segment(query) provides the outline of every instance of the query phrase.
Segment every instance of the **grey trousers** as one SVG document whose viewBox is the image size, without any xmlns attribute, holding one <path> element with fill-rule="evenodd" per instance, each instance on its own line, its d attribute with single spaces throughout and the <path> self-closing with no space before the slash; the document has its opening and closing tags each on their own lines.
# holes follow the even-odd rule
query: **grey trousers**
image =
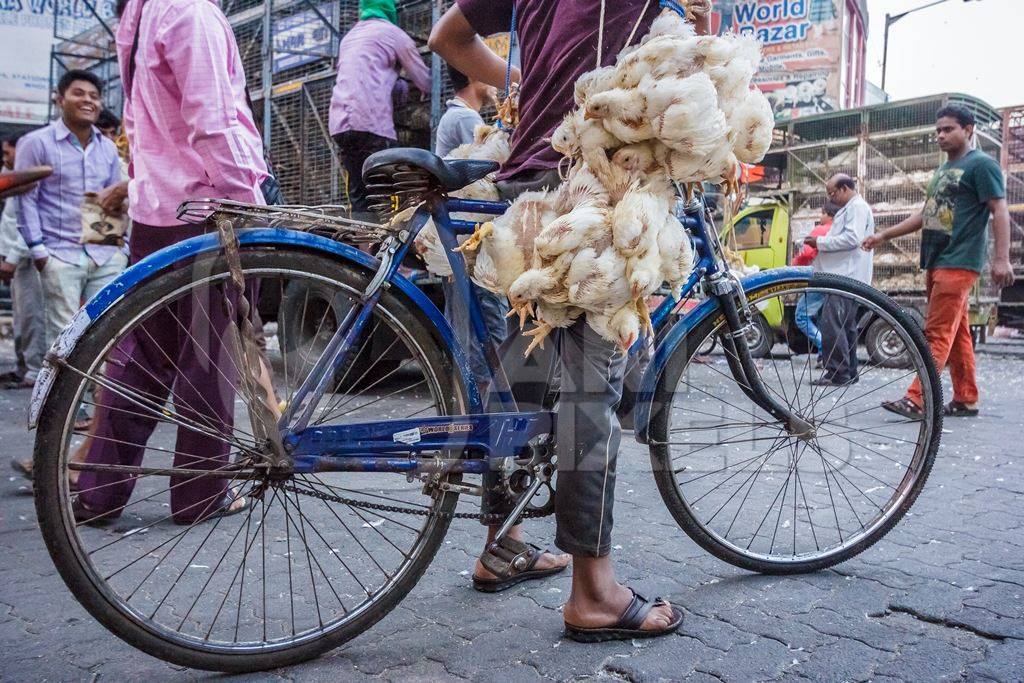
<svg viewBox="0 0 1024 683">
<path fill-rule="evenodd" d="M 488 373 L 484 353 L 473 332 L 465 302 L 454 294 L 454 285 L 446 277 L 442 283 L 445 300 L 444 316 L 449 320 L 455 335 L 466 354 L 472 371 L 478 384 L 482 390 L 486 388 Z M 507 322 L 505 317 L 509 310 L 508 299 L 471 283 L 472 290 L 480 304 L 490 341 L 497 349 L 507 337 Z"/>
<path fill-rule="evenodd" d="M 858 376 L 857 343 L 858 337 L 858 304 L 849 298 L 832 295 L 827 295 L 822 306 L 819 323 L 822 341 L 822 355 L 824 359 L 825 374 L 833 380 L 844 382 L 852 380 Z"/>
<path fill-rule="evenodd" d="M 514 327 L 499 352 L 520 410 L 539 410 L 549 406 L 551 383 L 558 376 L 556 411 L 555 450 L 557 457 L 556 499 L 556 546 L 573 555 L 596 557 L 607 555 L 611 547 L 616 462 L 621 432 L 615 409 L 621 397 L 625 361 L 613 343 L 604 340 L 581 319 L 571 326 L 553 334 L 544 351 L 536 350 L 527 358 L 522 357 L 527 341 Z M 559 178 L 554 171 L 537 173 L 497 184 L 503 199 L 511 199 L 526 191 L 557 186 Z M 485 477 L 484 512 L 506 511 L 511 501 L 501 499 L 495 489 L 500 475 L 490 474 Z"/>
<path fill-rule="evenodd" d="M 41 367 L 46 348 L 45 336 L 44 305 L 40 276 L 31 259 L 20 259 L 13 276 L 11 286 L 15 353 L 17 360 L 17 371 L 25 380 L 34 381 Z"/>
</svg>

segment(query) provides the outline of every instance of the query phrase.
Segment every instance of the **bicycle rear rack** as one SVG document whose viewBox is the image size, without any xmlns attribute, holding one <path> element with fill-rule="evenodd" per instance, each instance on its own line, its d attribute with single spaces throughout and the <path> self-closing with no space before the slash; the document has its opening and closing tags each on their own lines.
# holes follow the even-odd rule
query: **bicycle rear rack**
<svg viewBox="0 0 1024 683">
<path fill-rule="evenodd" d="M 231 219 L 240 227 L 253 226 L 288 229 L 313 233 L 337 241 L 378 242 L 398 232 L 402 225 L 387 223 L 380 224 L 349 218 L 349 207 L 340 205 L 304 206 L 294 205 L 269 206 L 226 200 L 205 199 L 184 202 L 179 209 L 178 218 L 184 222 L 195 224 L 214 223 L 218 217 Z"/>
</svg>

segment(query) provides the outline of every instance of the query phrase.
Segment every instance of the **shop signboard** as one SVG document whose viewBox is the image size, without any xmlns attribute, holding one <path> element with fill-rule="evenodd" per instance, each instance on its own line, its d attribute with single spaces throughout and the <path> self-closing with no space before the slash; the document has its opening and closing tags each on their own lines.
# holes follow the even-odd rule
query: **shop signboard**
<svg viewBox="0 0 1024 683">
<path fill-rule="evenodd" d="M 713 28 L 717 31 L 729 31 L 756 36 L 763 46 L 764 60 L 754 80 L 771 102 L 778 117 L 785 119 L 822 113 L 840 108 L 840 79 L 842 51 L 842 15 L 846 0 L 716 0 Z"/>
<path fill-rule="evenodd" d="M 317 9 L 323 18 L 311 9 L 304 10 L 274 19 L 273 31 L 274 55 L 272 71 L 277 73 L 334 56 L 333 52 L 332 33 L 329 26 L 335 25 L 335 2 L 318 4 Z"/>
</svg>

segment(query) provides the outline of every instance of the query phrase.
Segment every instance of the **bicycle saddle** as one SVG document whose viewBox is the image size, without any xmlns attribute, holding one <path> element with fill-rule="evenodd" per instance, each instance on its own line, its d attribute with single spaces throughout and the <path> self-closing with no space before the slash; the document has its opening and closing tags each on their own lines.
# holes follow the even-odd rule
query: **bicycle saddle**
<svg viewBox="0 0 1024 683">
<path fill-rule="evenodd" d="M 461 159 L 446 160 L 427 150 L 416 148 L 394 148 L 374 153 L 365 162 L 362 169 L 364 180 L 368 185 L 377 185 L 383 180 L 394 177 L 396 173 L 405 173 L 421 171 L 429 175 L 439 189 L 446 191 L 456 191 L 497 170 L 500 166 L 496 161 Z"/>
</svg>

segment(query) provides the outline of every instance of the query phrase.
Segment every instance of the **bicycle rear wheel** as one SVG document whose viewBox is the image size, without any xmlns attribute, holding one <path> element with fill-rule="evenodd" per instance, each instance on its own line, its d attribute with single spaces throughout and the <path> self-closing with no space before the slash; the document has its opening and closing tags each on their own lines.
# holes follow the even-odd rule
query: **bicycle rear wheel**
<svg viewBox="0 0 1024 683">
<path fill-rule="evenodd" d="M 662 496 L 677 522 L 694 541 L 722 560 L 752 571 L 781 574 L 815 571 L 849 559 L 877 542 L 901 519 L 920 493 L 933 463 L 942 430 L 942 396 L 938 375 L 921 329 L 899 306 L 880 292 L 855 281 L 831 276 L 816 276 L 805 283 L 773 284 L 750 293 L 751 303 L 760 308 L 780 304 L 790 310 L 805 293 L 823 295 L 833 317 L 861 357 L 864 332 L 856 327 L 864 309 L 888 326 L 888 334 L 902 345 L 906 366 L 892 369 L 886 362 L 836 357 L 838 345 L 826 348 L 823 369 L 817 369 L 815 349 L 801 356 L 779 347 L 758 363 L 760 378 L 777 401 L 810 422 L 816 431 L 808 439 L 789 434 L 774 418 L 748 398 L 730 370 L 724 344 L 712 355 L 698 357 L 695 351 L 726 332 L 722 316 L 708 316 L 676 350 L 659 380 L 650 429 L 652 467 Z M 914 379 L 921 383 L 925 410 L 919 419 L 905 419 L 883 409 L 881 400 L 899 398 Z M 811 381 L 850 365 L 856 365 L 856 381 L 843 385 L 813 385 Z"/>
<path fill-rule="evenodd" d="M 187 667 L 236 672 L 276 668 L 309 659 L 360 634 L 388 613 L 416 583 L 442 543 L 458 494 L 424 489 L 423 482 L 388 473 L 325 473 L 271 479 L 255 466 L 258 451 L 237 381 L 240 359 L 220 312 L 228 273 L 223 258 L 210 255 L 134 289 L 96 322 L 62 366 L 42 411 L 35 449 L 37 515 L 50 553 L 66 584 L 91 614 L 119 637 L 152 655 Z M 450 354 L 423 313 L 399 293 L 387 291 L 375 309 L 364 344 L 354 349 L 339 372 L 337 385 L 320 400 L 309 426 L 463 413 L 464 398 Z M 243 249 L 241 259 L 250 295 L 263 320 L 297 319 L 298 338 L 284 327 L 253 318 L 265 341 L 265 357 L 281 400 L 287 401 L 303 380 L 343 312 L 355 304 L 371 275 L 319 255 L 299 251 Z M 72 432 L 75 418 L 82 405 L 96 410 L 96 425 L 85 435 Z M 210 514 L 237 494 L 248 503 L 242 512 L 228 516 Z M 288 316 L 278 315 L 281 303 L 293 307 Z"/>
</svg>

